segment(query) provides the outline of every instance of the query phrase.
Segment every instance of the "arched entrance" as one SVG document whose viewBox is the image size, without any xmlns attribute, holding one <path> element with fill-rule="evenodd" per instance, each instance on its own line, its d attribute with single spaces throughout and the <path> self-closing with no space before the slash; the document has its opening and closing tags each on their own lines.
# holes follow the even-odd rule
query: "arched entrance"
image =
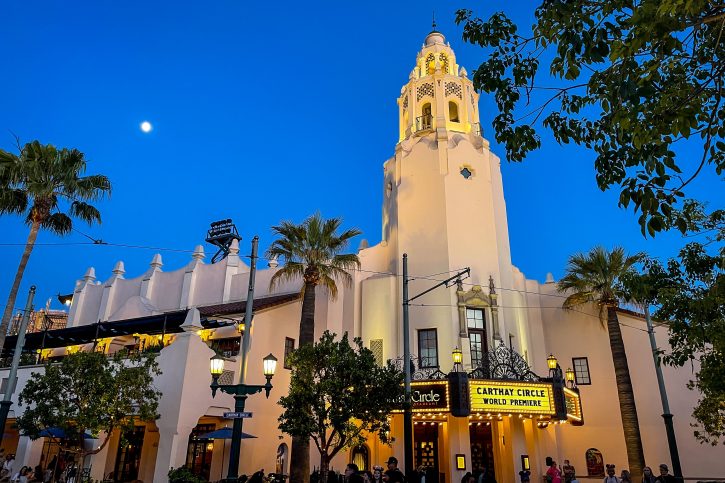
<svg viewBox="0 0 725 483">
<path fill-rule="evenodd" d="M 286 443 L 283 443 L 278 446 L 276 460 L 276 468 L 275 472 L 278 474 L 288 475 L 288 471 L 287 467 L 289 458 L 288 459 L 289 451 L 288 447 Z"/>
</svg>

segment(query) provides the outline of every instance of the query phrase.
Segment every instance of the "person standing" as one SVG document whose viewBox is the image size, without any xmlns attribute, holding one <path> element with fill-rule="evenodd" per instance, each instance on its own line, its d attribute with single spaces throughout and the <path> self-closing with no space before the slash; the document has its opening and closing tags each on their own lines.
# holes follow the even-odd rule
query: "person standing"
<svg viewBox="0 0 725 483">
<path fill-rule="evenodd" d="M 630 472 L 627 470 L 622 470 L 620 477 L 621 482 L 624 483 L 632 483 Z"/>
<path fill-rule="evenodd" d="M 563 465 L 561 469 L 563 474 L 563 478 L 565 483 L 570 483 L 576 479 L 575 472 L 575 468 L 571 465 L 569 460 L 565 459 Z"/>
<path fill-rule="evenodd" d="M 5 460 L 2 466 L 2 470 L 0 470 L 0 479 L 5 479 L 6 481 L 11 479 L 14 461 L 14 455 L 9 453 L 5 456 Z"/>
<path fill-rule="evenodd" d="M 673 476 L 669 474 L 669 470 L 667 465 L 663 463 L 659 465 L 660 476 L 654 480 L 658 483 L 676 483 L 677 479 Z"/>
<path fill-rule="evenodd" d="M 346 466 L 345 473 L 345 478 L 347 483 L 363 483 L 363 478 L 360 474 L 358 466 L 354 463 L 350 463 Z"/>
<path fill-rule="evenodd" d="M 521 483 L 529 483 L 530 481 L 530 477 L 531 473 L 530 470 L 524 469 L 522 469 L 519 473 Z"/>
<path fill-rule="evenodd" d="M 383 480 L 383 468 L 380 466 L 374 466 L 373 468 L 372 483 L 384 483 Z"/>
<path fill-rule="evenodd" d="M 656 482 L 656 478 L 653 473 L 650 467 L 646 466 L 643 470 L 643 474 L 642 483 L 654 483 Z"/>
<path fill-rule="evenodd" d="M 621 483 L 621 481 L 616 475 L 615 465 L 613 464 L 607 464 L 606 467 L 607 477 L 606 475 L 602 483 Z"/>
<path fill-rule="evenodd" d="M 387 462 L 388 470 L 384 474 L 383 480 L 387 483 L 406 483 L 404 474 L 398 469 L 398 460 L 394 456 L 390 456 Z"/>
<path fill-rule="evenodd" d="M 554 461 L 552 461 L 550 466 L 546 473 L 546 478 L 547 482 L 552 483 L 562 483 L 561 473 L 557 466 L 557 463 Z"/>
</svg>

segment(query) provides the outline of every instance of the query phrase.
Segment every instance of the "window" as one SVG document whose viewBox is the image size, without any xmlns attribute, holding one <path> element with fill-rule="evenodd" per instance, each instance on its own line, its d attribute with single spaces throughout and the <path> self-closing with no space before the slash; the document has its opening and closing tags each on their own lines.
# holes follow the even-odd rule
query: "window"
<svg viewBox="0 0 725 483">
<path fill-rule="evenodd" d="M 291 369 L 289 362 L 289 358 L 290 354 L 294 351 L 295 341 L 294 339 L 286 337 L 285 339 L 284 354 L 284 365 L 283 363 L 285 369 Z"/>
<path fill-rule="evenodd" d="M 287 464 L 289 451 L 286 443 L 283 443 L 278 446 L 277 452 L 276 465 L 276 473 L 286 475 L 287 473 Z"/>
<path fill-rule="evenodd" d="M 436 329 L 425 329 L 418 331 L 419 357 L 419 361 L 420 367 L 425 368 L 438 367 L 437 344 L 437 333 Z"/>
<path fill-rule="evenodd" d="M 487 351 L 487 343 L 484 313 L 483 309 L 478 309 L 466 308 L 466 315 L 469 337 L 471 356 L 471 363 L 474 368 L 480 366 Z"/>
<path fill-rule="evenodd" d="M 356 464 L 360 471 L 369 471 L 369 451 L 367 445 L 362 445 L 354 448 L 351 454 L 351 463 Z"/>
<path fill-rule="evenodd" d="M 485 330 L 484 319 L 484 313 L 483 309 L 478 309 L 466 308 L 466 314 L 467 324 L 468 328 Z"/>
<path fill-rule="evenodd" d="M 238 355 L 240 350 L 240 337 L 232 337 L 228 338 L 211 339 L 209 342 L 210 347 L 217 353 L 226 357 L 233 357 Z"/>
<path fill-rule="evenodd" d="M 449 118 L 451 122 L 460 122 L 459 119 L 458 108 L 457 103 L 453 101 L 449 101 Z"/>
<path fill-rule="evenodd" d="M 377 365 L 382 367 L 384 365 L 383 356 L 383 339 L 374 339 L 370 341 L 369 348 L 373 353 Z"/>
<path fill-rule="evenodd" d="M 471 170 L 467 167 L 463 167 L 460 171 L 460 173 L 465 179 L 469 179 L 471 178 L 473 174 Z"/>
<path fill-rule="evenodd" d="M 588 360 L 585 356 L 580 358 L 572 358 L 574 368 L 576 384 L 579 385 L 590 385 L 591 383 L 590 374 L 588 364 Z"/>
<path fill-rule="evenodd" d="M 587 475 L 589 476 L 600 477 L 604 476 L 604 461 L 602 453 L 598 449 L 594 448 L 589 448 L 585 453 L 585 457 L 587 468 Z"/>
</svg>

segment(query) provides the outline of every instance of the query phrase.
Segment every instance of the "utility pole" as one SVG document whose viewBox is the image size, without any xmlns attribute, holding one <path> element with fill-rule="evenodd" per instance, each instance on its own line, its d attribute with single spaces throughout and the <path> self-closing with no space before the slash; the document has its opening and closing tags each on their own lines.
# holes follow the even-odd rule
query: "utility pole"
<svg viewBox="0 0 725 483">
<path fill-rule="evenodd" d="M 448 287 L 450 282 L 456 280 L 460 281 L 460 277 L 464 275 L 470 275 L 470 269 L 468 267 L 449 278 L 412 297 L 409 296 L 408 255 L 404 253 L 403 258 L 403 352 L 405 377 L 404 390 L 405 394 L 404 409 L 404 461 L 406 477 L 410 480 L 412 477 L 413 465 L 413 432 L 412 411 L 411 388 L 410 335 L 409 306 L 410 302 L 428 293 L 441 286 Z"/>
<path fill-rule="evenodd" d="M 405 377 L 404 388 L 404 462 L 405 474 L 411 482 L 413 463 L 413 434 L 412 411 L 411 388 L 411 377 L 410 344 L 409 324 L 408 273 L 408 257 L 406 252 L 403 255 L 403 334 L 404 366 Z"/>
<path fill-rule="evenodd" d="M 673 422 L 673 416 L 670 411 L 667 395 L 656 343 L 653 326 L 650 316 L 648 303 L 646 301 L 643 306 L 651 348 L 653 356 L 663 411 L 662 417 L 664 421 L 673 471 L 675 477 L 681 480 L 682 473 Z"/>
<path fill-rule="evenodd" d="M 30 313 L 33 309 L 32 304 L 36 289 L 33 284 L 30 288 L 24 312 L 21 321 L 12 362 L 5 393 L 2 401 L 0 401 L 0 437 L 4 432 L 8 415 L 12 403 L 11 399 L 14 392 L 17 379 L 17 373 L 20 361 L 21 354 L 25 339 L 25 334 L 29 319 Z"/>
</svg>

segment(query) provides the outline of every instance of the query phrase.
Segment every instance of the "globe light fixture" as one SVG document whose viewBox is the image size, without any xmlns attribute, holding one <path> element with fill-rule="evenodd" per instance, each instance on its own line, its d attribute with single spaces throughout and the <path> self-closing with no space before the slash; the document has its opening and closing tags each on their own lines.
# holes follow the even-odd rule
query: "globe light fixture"
<svg viewBox="0 0 725 483">
<path fill-rule="evenodd" d="M 274 376 L 276 370 L 277 358 L 271 353 L 263 359 L 263 372 L 268 381 Z"/>
<path fill-rule="evenodd" d="M 218 355 L 214 355 L 210 360 L 210 372 L 214 380 L 218 380 L 223 372 L 224 368 L 224 362 L 225 362 L 224 358 Z"/>
</svg>

